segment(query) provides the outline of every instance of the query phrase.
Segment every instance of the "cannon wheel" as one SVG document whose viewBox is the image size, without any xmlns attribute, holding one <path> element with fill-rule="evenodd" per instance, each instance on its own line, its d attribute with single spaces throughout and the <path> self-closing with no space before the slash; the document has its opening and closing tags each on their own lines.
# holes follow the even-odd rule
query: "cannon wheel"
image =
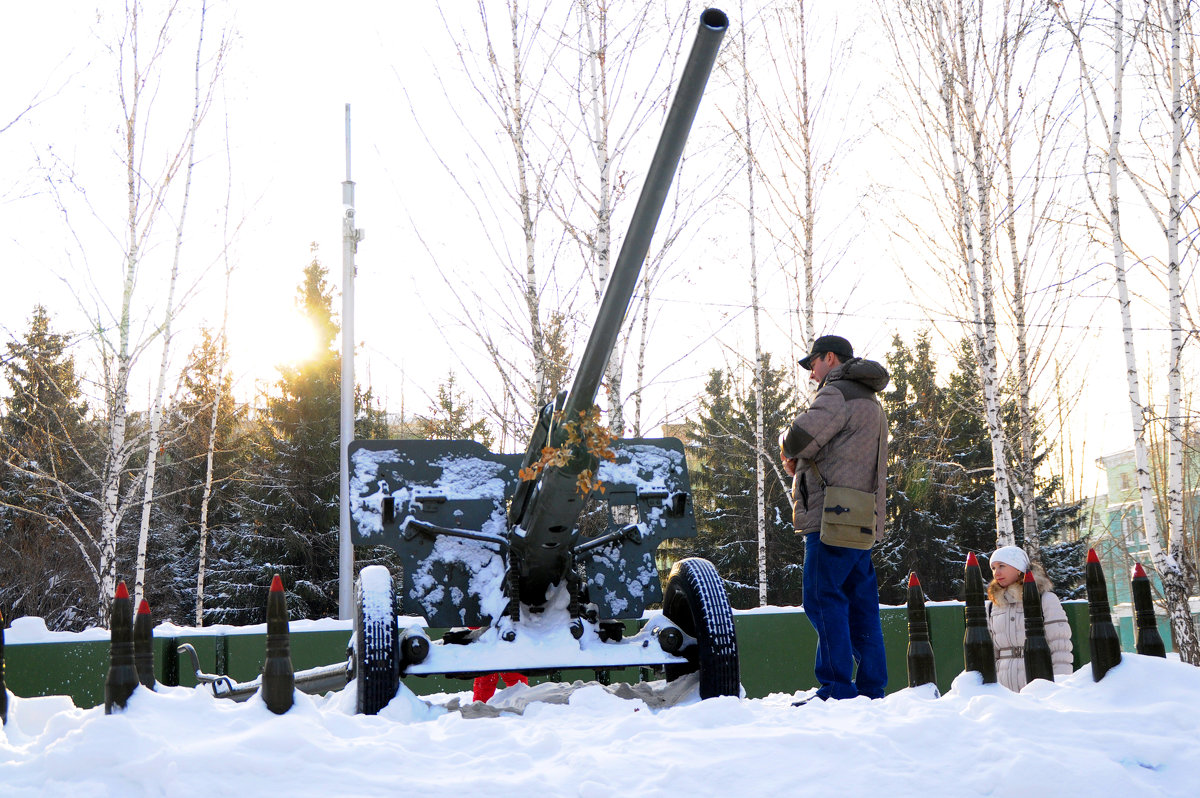
<svg viewBox="0 0 1200 798">
<path fill-rule="evenodd" d="M 366 581 L 361 574 L 356 584 L 355 647 L 357 688 L 356 711 L 361 714 L 375 715 L 395 697 L 399 682 L 399 652 L 393 590 L 390 574 L 383 579 L 373 572 Z M 371 566 L 385 570 L 383 566 Z"/>
<path fill-rule="evenodd" d="M 674 564 L 668 579 L 663 601 L 663 615 L 697 640 L 697 646 L 685 654 L 689 660 L 688 665 L 667 665 L 666 670 L 667 679 L 672 680 L 688 673 L 699 671 L 701 699 L 719 696 L 736 696 L 740 694 L 740 674 L 736 639 L 731 608 L 724 588 L 715 568 L 709 561 L 699 558 L 686 558 Z"/>
</svg>

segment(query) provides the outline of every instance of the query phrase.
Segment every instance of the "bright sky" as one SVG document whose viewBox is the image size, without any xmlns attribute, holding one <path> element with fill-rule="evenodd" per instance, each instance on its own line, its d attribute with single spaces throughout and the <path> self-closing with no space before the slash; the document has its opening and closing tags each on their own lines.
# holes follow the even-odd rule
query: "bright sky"
<svg viewBox="0 0 1200 798">
<path fill-rule="evenodd" d="M 450 368 L 476 370 L 487 380 L 475 343 L 458 323 L 463 312 L 430 264 L 427 245 L 454 279 L 478 287 L 490 284 L 487 269 L 493 259 L 471 214 L 417 129 L 406 91 L 422 124 L 466 180 L 460 124 L 451 111 L 470 117 L 479 101 L 459 85 L 448 99 L 436 85 L 435 69 L 453 80 L 455 47 L 433 5 L 373 2 L 265 4 L 213 1 L 207 36 L 210 44 L 227 22 L 234 30 L 220 104 L 201 131 L 183 267 L 190 280 L 205 274 L 176 329 L 189 341 L 200 324 L 219 327 L 223 289 L 221 241 L 228 236 L 233 273 L 229 323 L 238 388 L 247 396 L 276 379 L 272 365 L 296 355 L 306 334 L 297 324 L 292 302 L 313 241 L 336 289 L 341 283 L 341 184 L 346 175 L 344 104 L 352 106 L 352 165 L 359 226 L 367 232 L 357 257 L 355 333 L 359 382 L 370 382 L 392 412 L 421 413 Z M 20 334 L 35 301 L 48 304 L 60 329 L 83 330 L 77 294 L 93 310 L 97 293 L 111 310 L 119 302 L 124 188 L 113 150 L 120 145 L 112 58 L 101 45 L 110 40 L 119 9 L 63 0 L 6 5 L 0 27 L 0 125 L 5 125 L 35 97 L 42 103 L 0 135 L 0 265 L 7 288 L 0 297 L 0 334 Z M 685 268 L 663 296 L 663 311 L 651 347 L 649 373 L 662 375 L 647 399 L 650 423 L 676 420 L 701 389 L 706 371 L 753 352 L 743 217 L 733 208 L 699 238 Z M 870 356 L 882 361 L 894 330 L 909 335 L 926 323 L 894 265 L 898 257 L 912 263 L 875 208 L 861 222 L 840 200 L 865 193 L 871 176 L 896 175 L 906 156 L 870 135 L 844 170 L 829 181 L 830 214 L 852 220 L 836 234 L 847 250 L 823 297 L 848 296 L 847 316 L 825 322 Z M 1109 304 L 1097 325 L 1068 332 L 1087 345 L 1064 382 L 1088 407 L 1086 425 L 1078 424 L 1081 482 L 1101 476 L 1091 460 L 1129 446 L 1123 364 L 1111 345 L 1117 309 Z M 887 49 L 867 38 L 855 53 L 857 94 L 846 116 L 856 126 L 881 106 L 873 95 L 887 74 Z M 191 89 L 187 60 L 194 46 L 195 16 L 179 28 L 176 80 L 163 94 L 161 113 L 186 111 Z M 763 344 L 781 362 L 787 358 L 786 294 L 779 282 L 764 278 L 763 302 L 772 312 Z M 145 320 L 160 318 L 163 291 L 147 278 L 136 300 Z M 719 108 L 733 104 L 709 87 L 696 128 L 720 124 Z M 159 355 L 156 347 L 146 357 L 133 404 L 145 406 Z M 843 10 L 842 31 L 871 18 L 875 7 L 865 0 Z M 445 3 L 452 25 L 469 24 L 476 13 L 468 4 Z M 162 274 L 172 250 L 169 237 L 147 254 Z M 65 222 L 44 175 L 52 171 L 69 214 Z M 224 217 L 228 125 L 230 217 Z M 88 200 L 64 181 L 68 166 Z M 649 148 L 658 134 L 657 122 L 646 127 Z M 173 356 L 176 368 L 186 352 L 186 345 Z M 760 258 L 768 247 L 759 233 Z"/>
<path fill-rule="evenodd" d="M 77 710 L 68 697 L 21 698 L 9 694 L 8 723 L 0 729 L 0 779 L 6 798 L 171 796 L 175 798 L 228 795 L 328 798 L 332 796 L 578 796 L 582 798 L 694 796 L 887 796 L 897 798 L 961 798 L 1029 792 L 1063 798 L 1146 795 L 1193 798 L 1200 790 L 1200 670 L 1177 661 L 1128 654 L 1097 684 L 1088 665 L 1054 682 L 1037 680 L 1018 695 L 999 685 L 981 685 L 978 673 L 960 673 L 947 694 L 938 698 L 931 686 L 903 689 L 880 700 L 816 701 L 795 709 L 796 696 L 776 693 L 761 699 L 718 698 L 702 701 L 688 681 L 639 685 L 644 691 L 625 698 L 594 683 L 519 685 L 499 691 L 484 708 L 470 702 L 470 692 L 418 697 L 406 685 L 377 716 L 354 715 L 355 685 L 319 697 L 296 692 L 292 710 L 275 717 L 257 695 L 242 704 L 212 697 L 207 688 L 137 688 L 124 710 L 105 716 L 103 706 Z M 10 645 L 38 640 L 35 618 L 22 618 L 8 632 Z"/>
</svg>

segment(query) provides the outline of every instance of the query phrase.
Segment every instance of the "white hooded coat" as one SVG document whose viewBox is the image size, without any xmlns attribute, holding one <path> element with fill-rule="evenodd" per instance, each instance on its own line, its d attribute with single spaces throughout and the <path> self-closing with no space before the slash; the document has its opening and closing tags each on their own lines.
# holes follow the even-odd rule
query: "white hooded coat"
<svg viewBox="0 0 1200 798">
<path fill-rule="evenodd" d="M 1025 624 L 1023 602 L 1023 584 L 1018 581 L 997 594 L 994 601 L 987 602 L 987 618 L 995 653 L 998 682 L 1013 691 L 1020 691 L 1027 682 L 1024 661 Z M 1039 579 L 1045 634 L 1051 653 L 1053 671 L 1055 675 L 1070 675 L 1073 671 L 1073 652 L 1070 626 L 1058 597 Z"/>
</svg>

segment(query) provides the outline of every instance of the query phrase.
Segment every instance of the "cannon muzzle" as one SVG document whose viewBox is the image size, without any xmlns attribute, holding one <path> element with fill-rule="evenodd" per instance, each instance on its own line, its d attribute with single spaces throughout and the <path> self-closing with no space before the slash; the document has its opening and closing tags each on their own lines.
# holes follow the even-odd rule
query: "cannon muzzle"
<svg viewBox="0 0 1200 798">
<path fill-rule="evenodd" d="M 564 447 L 567 437 L 565 426 L 590 413 L 638 281 L 640 272 L 728 23 L 725 13 L 711 8 L 702 13 L 698 31 L 678 85 L 626 235 L 614 265 L 570 391 L 556 401 L 548 437 L 550 446 Z M 544 468 L 536 481 L 521 484 L 510 506 L 509 522 L 521 531 L 512 537 L 512 566 L 518 570 L 521 601 L 536 607 L 545 601 L 547 587 L 560 582 L 572 565 L 577 526 L 586 496 L 579 494 L 578 479 L 584 471 L 596 472 L 599 457 L 584 446 L 576 445 L 567 464 Z M 540 458 L 547 435 L 533 434 L 522 467 L 528 467 Z M 538 422 L 549 417 L 549 406 L 543 410 Z"/>
<path fill-rule="evenodd" d="M 402 612 L 425 617 L 431 626 L 497 626 L 501 640 L 512 641 L 523 605 L 534 613 L 544 610 L 554 587 L 564 584 L 570 595 L 567 609 L 573 620 L 589 620 L 588 606 L 608 619 L 639 617 L 646 606 L 662 599 L 654 553 L 662 540 L 696 535 L 683 443 L 676 439 L 608 439 L 592 425 L 596 396 L 639 279 L 639 275 L 728 23 L 725 13 L 711 8 L 701 14 L 699 28 L 680 77 L 653 157 L 571 386 L 539 411 L 524 455 L 493 453 L 474 441 L 355 441 L 349 448 L 353 542 L 391 546 L 399 553 L 406 587 L 399 597 Z M 554 461 L 542 460 L 545 448 L 557 452 Z M 602 481 L 603 495 L 591 490 Z"/>
<path fill-rule="evenodd" d="M 580 411 L 589 411 L 593 404 L 608 361 L 614 348 L 668 193 L 728 23 L 727 15 L 711 7 L 702 13 L 698 32 L 681 77 L 626 235 L 614 266 L 564 409 L 564 417 L 575 419 Z"/>
</svg>

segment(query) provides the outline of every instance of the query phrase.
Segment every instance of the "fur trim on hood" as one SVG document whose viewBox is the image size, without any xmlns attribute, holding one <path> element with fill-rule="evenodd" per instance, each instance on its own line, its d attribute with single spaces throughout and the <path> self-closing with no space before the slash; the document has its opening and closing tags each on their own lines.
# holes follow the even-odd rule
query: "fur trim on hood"
<svg viewBox="0 0 1200 798">
<path fill-rule="evenodd" d="M 993 580 L 988 587 L 988 596 L 997 607 L 1002 607 L 1010 605 L 1020 605 L 1023 601 L 1023 582 L 1017 581 L 1001 591 L 997 582 Z M 1053 585 L 1048 578 L 1035 572 L 1035 581 L 1041 595 L 1053 590 Z"/>
</svg>

